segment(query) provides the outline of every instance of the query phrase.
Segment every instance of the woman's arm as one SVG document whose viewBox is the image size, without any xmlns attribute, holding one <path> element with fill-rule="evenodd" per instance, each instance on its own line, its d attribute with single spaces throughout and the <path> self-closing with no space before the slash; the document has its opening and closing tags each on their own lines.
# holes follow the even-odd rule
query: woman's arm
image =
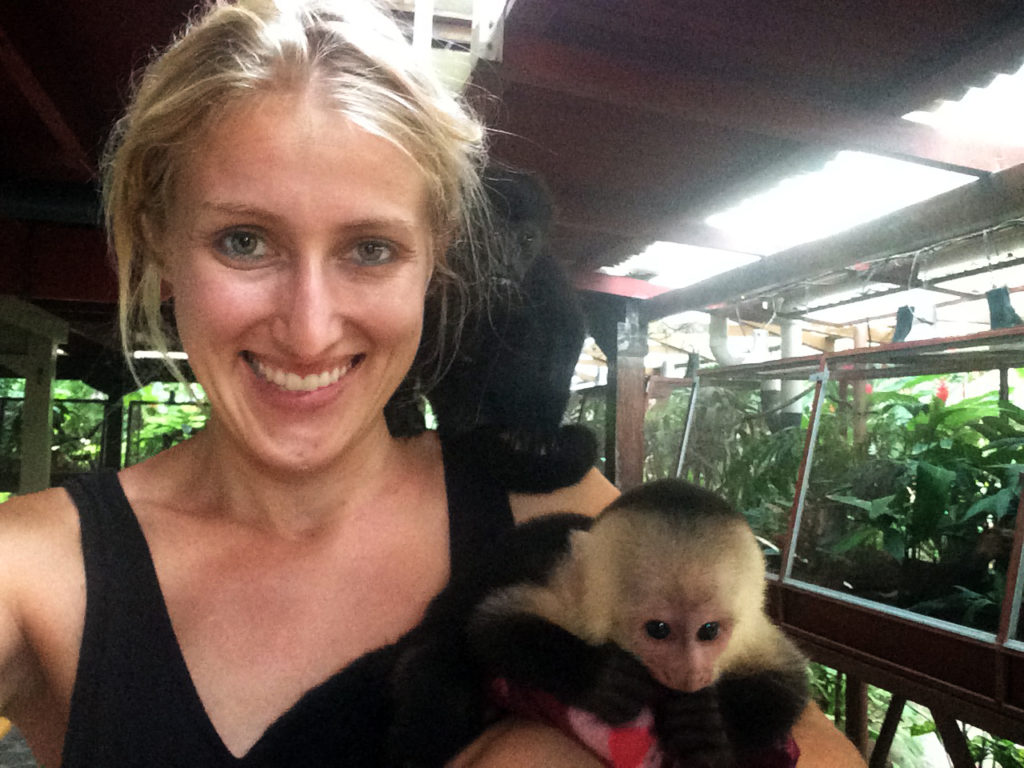
<svg viewBox="0 0 1024 768">
<path fill-rule="evenodd" d="M 489 729 L 450 764 L 449 768 L 546 768 L 603 768 L 603 763 L 588 750 L 572 738 L 553 728 L 537 722 L 511 718 L 507 718 Z"/>
<path fill-rule="evenodd" d="M 801 750 L 801 755 L 798 761 L 798 768 L 862 768 L 866 765 L 865 761 L 851 742 L 841 733 L 821 710 L 812 702 L 794 726 L 792 734 Z"/>
<path fill-rule="evenodd" d="M 451 768 L 557 768 L 601 768 L 604 764 L 577 742 L 553 728 L 537 723 L 510 718 L 493 727 L 466 750 L 451 764 Z M 866 764 L 851 742 L 832 724 L 816 705 L 810 704 L 794 727 L 793 736 L 801 750 L 797 768 L 864 768 Z"/>
<path fill-rule="evenodd" d="M 11 605 L 8 593 L 0 582 L 0 715 L 9 714 L 9 707 L 17 694 L 25 685 L 30 676 L 28 647 L 20 630 Z"/>
<path fill-rule="evenodd" d="M 38 534 L 36 521 L 43 516 L 36 506 L 37 496 L 15 498 L 0 506 L 0 715 L 12 716 L 11 710 L 19 700 L 27 695 L 32 683 L 39 679 L 39 669 L 23 628 L 23 620 L 19 607 L 18 586 L 30 565 L 29 555 L 35 549 L 32 545 Z"/>
</svg>

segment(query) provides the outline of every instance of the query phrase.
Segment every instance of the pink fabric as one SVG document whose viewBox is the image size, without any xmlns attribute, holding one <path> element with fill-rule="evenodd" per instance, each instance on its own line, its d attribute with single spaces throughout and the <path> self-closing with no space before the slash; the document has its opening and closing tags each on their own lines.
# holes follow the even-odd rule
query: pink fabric
<svg viewBox="0 0 1024 768">
<path fill-rule="evenodd" d="M 654 732 L 653 714 L 645 709 L 634 721 L 614 727 L 600 720 L 592 714 L 572 707 L 567 707 L 545 692 L 511 686 L 504 680 L 497 680 L 492 687 L 493 698 L 502 708 L 521 717 L 546 722 L 570 735 L 602 759 L 609 768 L 662 768 L 663 760 Z M 785 744 L 766 750 L 753 761 L 748 761 L 745 768 L 795 768 L 800 752 L 793 738 L 788 738 Z"/>
</svg>

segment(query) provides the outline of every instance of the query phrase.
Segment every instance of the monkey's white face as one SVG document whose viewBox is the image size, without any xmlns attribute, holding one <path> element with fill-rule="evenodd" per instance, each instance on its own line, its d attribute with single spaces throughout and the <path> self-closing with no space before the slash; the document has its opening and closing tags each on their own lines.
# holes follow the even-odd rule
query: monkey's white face
<svg viewBox="0 0 1024 768">
<path fill-rule="evenodd" d="M 659 601 L 646 605 L 641 602 L 632 609 L 628 618 L 629 636 L 625 643 L 626 647 L 643 662 L 655 679 L 668 688 L 685 692 L 696 692 L 714 683 L 718 674 L 717 661 L 728 645 L 735 625 L 734 617 L 716 599 L 698 599 L 672 602 Z"/>
<path fill-rule="evenodd" d="M 289 472 L 319 470 L 343 456 L 363 457 L 387 435 L 381 410 L 412 364 L 419 343 L 425 293 L 433 265 L 426 182 L 411 159 L 397 148 L 320 105 L 314 93 L 274 93 L 250 98 L 213 128 L 191 163 L 168 234 L 169 256 L 165 276 L 173 290 L 178 327 L 191 364 L 214 409 L 207 436 L 268 468 Z"/>
</svg>

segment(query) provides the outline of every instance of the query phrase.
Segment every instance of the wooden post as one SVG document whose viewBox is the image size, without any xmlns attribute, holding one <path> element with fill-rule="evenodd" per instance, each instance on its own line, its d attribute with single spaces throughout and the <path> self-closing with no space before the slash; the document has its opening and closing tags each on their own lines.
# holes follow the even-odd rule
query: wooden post
<svg viewBox="0 0 1024 768">
<path fill-rule="evenodd" d="M 605 476 L 611 483 L 617 483 L 618 468 L 617 459 L 617 404 L 618 358 L 614 347 L 609 347 L 606 351 L 607 379 L 605 389 L 605 410 L 604 433 L 605 457 Z"/>
<path fill-rule="evenodd" d="M 932 717 L 947 754 L 955 768 L 975 768 L 976 764 L 973 759 L 966 738 L 954 718 L 948 714 L 931 709 Z"/>
<path fill-rule="evenodd" d="M 19 486 L 19 493 L 26 493 L 47 488 L 50 482 L 52 433 L 53 429 L 52 412 L 52 386 L 56 365 L 56 345 L 51 339 L 35 336 L 29 339 L 25 366 L 22 371 L 25 378 L 25 398 L 23 403 L 21 433 L 21 468 Z"/>
<path fill-rule="evenodd" d="M 631 300 L 626 303 L 624 316 L 617 325 L 616 370 L 614 390 L 616 394 L 615 426 L 616 484 L 623 491 L 640 484 L 643 480 L 644 442 L 644 419 L 646 408 L 645 372 L 644 361 L 647 351 L 647 323 L 640 320 L 639 301 Z"/>
<path fill-rule="evenodd" d="M 19 494 L 48 488 L 50 481 L 52 430 L 52 385 L 56 368 L 57 344 L 67 340 L 68 327 L 66 322 L 33 305 L 10 296 L 0 296 L 0 361 L 4 366 L 25 379 L 25 399 L 23 403 L 21 434 L 21 470 L 19 482 Z"/>
<path fill-rule="evenodd" d="M 608 375 L 606 391 L 605 432 L 605 476 L 623 491 L 641 482 L 644 456 L 644 416 L 646 408 L 645 378 L 643 361 L 647 351 L 647 323 L 641 317 L 639 300 L 610 294 L 588 293 L 583 296 L 589 331 L 606 356 Z"/>
<path fill-rule="evenodd" d="M 907 699 L 893 694 L 878 736 L 870 756 L 869 768 L 886 768 L 889 754 Z"/>
<path fill-rule="evenodd" d="M 853 396 L 853 442 L 855 446 L 863 446 L 867 441 L 867 395 L 866 388 L 867 382 L 863 380 L 857 380 L 852 384 Z M 854 329 L 854 344 L 856 348 L 868 347 L 867 324 L 858 324 Z"/>
<path fill-rule="evenodd" d="M 122 450 L 123 406 L 121 397 L 108 393 L 108 400 L 104 403 L 103 412 L 103 438 L 101 447 L 100 466 L 105 469 L 112 470 L 120 470 L 122 463 Z"/>
<path fill-rule="evenodd" d="M 867 755 L 868 749 L 867 685 L 861 679 L 847 674 L 846 679 L 846 721 L 845 728 L 847 736 L 862 755 Z"/>
</svg>

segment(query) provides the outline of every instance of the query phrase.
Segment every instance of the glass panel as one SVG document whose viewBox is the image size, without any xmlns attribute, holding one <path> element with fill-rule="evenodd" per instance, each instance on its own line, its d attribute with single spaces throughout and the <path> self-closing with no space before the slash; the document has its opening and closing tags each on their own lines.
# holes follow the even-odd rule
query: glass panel
<svg viewBox="0 0 1024 768">
<path fill-rule="evenodd" d="M 1024 444 L 1024 411 L 1018 406 L 1021 391 L 1019 371 L 1010 370 L 1006 379 L 1009 401 L 1001 401 L 999 371 L 969 371 L 970 359 L 951 352 L 941 360 L 954 373 L 890 376 L 855 362 L 835 368 L 821 419 L 794 560 L 793 577 L 849 594 L 988 632 L 997 631 L 1017 509 Z M 921 365 L 934 372 L 934 358 Z"/>
<path fill-rule="evenodd" d="M 814 390 L 814 385 L 807 381 L 783 381 L 767 378 L 729 380 L 728 369 L 721 369 L 712 376 L 702 375 L 683 467 L 684 478 L 721 494 L 746 516 L 762 542 L 770 572 L 778 572 L 804 448 Z M 782 395 L 781 383 L 787 384 L 787 395 Z"/>
<path fill-rule="evenodd" d="M 680 450 L 684 436 L 687 416 L 693 390 L 692 384 L 686 383 L 659 397 L 650 404 L 646 412 L 644 425 L 645 453 L 643 472 L 645 481 L 671 477 L 675 477 L 677 470 Z"/>
</svg>

